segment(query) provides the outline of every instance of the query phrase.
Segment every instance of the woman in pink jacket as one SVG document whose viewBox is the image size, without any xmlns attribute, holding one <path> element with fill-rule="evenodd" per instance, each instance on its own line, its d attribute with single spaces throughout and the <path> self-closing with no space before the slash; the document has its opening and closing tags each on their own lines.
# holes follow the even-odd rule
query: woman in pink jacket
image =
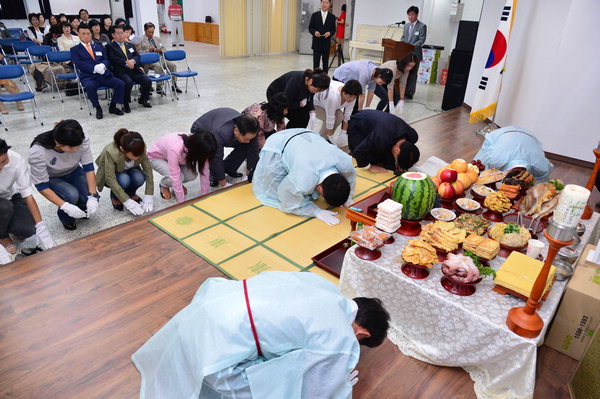
<svg viewBox="0 0 600 399">
<path fill-rule="evenodd" d="M 214 158 L 217 148 L 217 144 L 213 135 L 205 130 L 194 133 L 171 133 L 154 142 L 148 151 L 148 155 L 153 169 L 164 177 L 160 183 L 160 194 L 165 199 L 172 199 L 170 188 L 172 188 L 176 198 L 179 203 L 183 202 L 187 189 L 182 184 L 193 180 L 200 174 L 201 195 L 207 194 L 209 190 L 209 162 Z"/>
</svg>

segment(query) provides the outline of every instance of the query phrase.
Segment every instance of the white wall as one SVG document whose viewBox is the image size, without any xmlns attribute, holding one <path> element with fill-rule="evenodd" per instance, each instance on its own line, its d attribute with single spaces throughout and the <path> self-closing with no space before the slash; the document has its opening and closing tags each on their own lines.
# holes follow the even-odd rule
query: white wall
<svg viewBox="0 0 600 399">
<path fill-rule="evenodd" d="M 219 0 L 188 0 L 183 2 L 184 12 L 184 20 L 191 22 L 205 22 L 205 16 L 211 16 L 214 23 L 219 24 Z"/>
<path fill-rule="evenodd" d="M 461 3 L 464 4 L 462 20 L 471 21 L 479 21 L 480 15 L 484 1 L 485 0 L 462 0 Z"/>
<path fill-rule="evenodd" d="M 407 16 L 406 11 L 410 6 L 414 5 L 418 7 L 420 11 L 420 19 L 424 21 L 427 15 L 427 11 L 423 9 L 423 0 L 356 0 L 355 5 L 353 39 L 357 31 L 356 27 L 363 24 L 384 26 L 393 23 L 403 21 L 407 21 Z"/>
<path fill-rule="evenodd" d="M 133 13 L 133 17 L 130 22 L 136 32 L 136 36 L 141 36 L 144 34 L 143 25 L 148 22 L 152 22 L 155 26 L 159 26 L 157 6 L 155 0 L 133 0 L 132 3 Z M 160 29 L 156 29 L 157 35 Z"/>
<path fill-rule="evenodd" d="M 531 130 L 543 143 L 546 151 L 592 162 L 595 158 L 591 150 L 596 147 L 599 138 L 600 116 L 597 94 L 600 90 L 600 80 L 597 75 L 600 65 L 596 50 L 600 45 L 600 26 L 596 20 L 600 12 L 600 2 L 592 0 L 539 0 L 535 2 L 519 2 L 507 54 L 506 71 L 504 75 L 495 122 L 502 126 L 515 125 Z M 504 0 L 486 0 L 467 88 L 465 103 L 472 105 L 476 90 L 495 32 Z"/>
</svg>

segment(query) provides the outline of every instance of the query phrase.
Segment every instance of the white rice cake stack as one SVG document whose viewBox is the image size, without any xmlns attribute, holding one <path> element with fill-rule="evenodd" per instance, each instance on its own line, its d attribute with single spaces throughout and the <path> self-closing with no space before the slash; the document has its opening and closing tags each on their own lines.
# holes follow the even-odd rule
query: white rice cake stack
<svg viewBox="0 0 600 399">
<path fill-rule="evenodd" d="M 402 212 L 402 204 L 401 204 L 391 199 L 387 199 L 378 205 L 378 212 L 376 218 L 376 227 L 381 230 L 385 232 L 392 233 L 398 230 L 400 226 L 401 222 Z"/>
</svg>

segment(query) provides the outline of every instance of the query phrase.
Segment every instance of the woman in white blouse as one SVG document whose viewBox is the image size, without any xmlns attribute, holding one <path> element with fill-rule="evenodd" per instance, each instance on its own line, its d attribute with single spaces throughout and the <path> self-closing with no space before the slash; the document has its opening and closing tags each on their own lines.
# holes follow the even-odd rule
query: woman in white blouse
<svg viewBox="0 0 600 399">
<path fill-rule="evenodd" d="M 69 51 L 73 47 L 80 44 L 80 40 L 78 36 L 71 34 L 71 25 L 64 21 L 61 25 L 63 33 L 57 40 L 57 43 L 60 51 Z"/>
<path fill-rule="evenodd" d="M 27 36 L 38 45 L 42 43 L 44 36 L 44 28 L 40 27 L 39 14 L 35 13 L 29 13 L 28 17 L 31 24 L 26 30 Z"/>
</svg>

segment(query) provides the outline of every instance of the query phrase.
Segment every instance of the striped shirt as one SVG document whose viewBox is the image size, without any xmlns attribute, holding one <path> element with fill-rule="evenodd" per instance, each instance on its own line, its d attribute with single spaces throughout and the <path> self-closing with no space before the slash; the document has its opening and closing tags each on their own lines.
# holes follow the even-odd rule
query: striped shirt
<svg viewBox="0 0 600 399">
<path fill-rule="evenodd" d="M 168 16 L 169 16 L 171 20 L 177 21 L 182 20 L 183 12 L 183 8 L 179 5 L 170 5 L 168 8 Z"/>
</svg>

